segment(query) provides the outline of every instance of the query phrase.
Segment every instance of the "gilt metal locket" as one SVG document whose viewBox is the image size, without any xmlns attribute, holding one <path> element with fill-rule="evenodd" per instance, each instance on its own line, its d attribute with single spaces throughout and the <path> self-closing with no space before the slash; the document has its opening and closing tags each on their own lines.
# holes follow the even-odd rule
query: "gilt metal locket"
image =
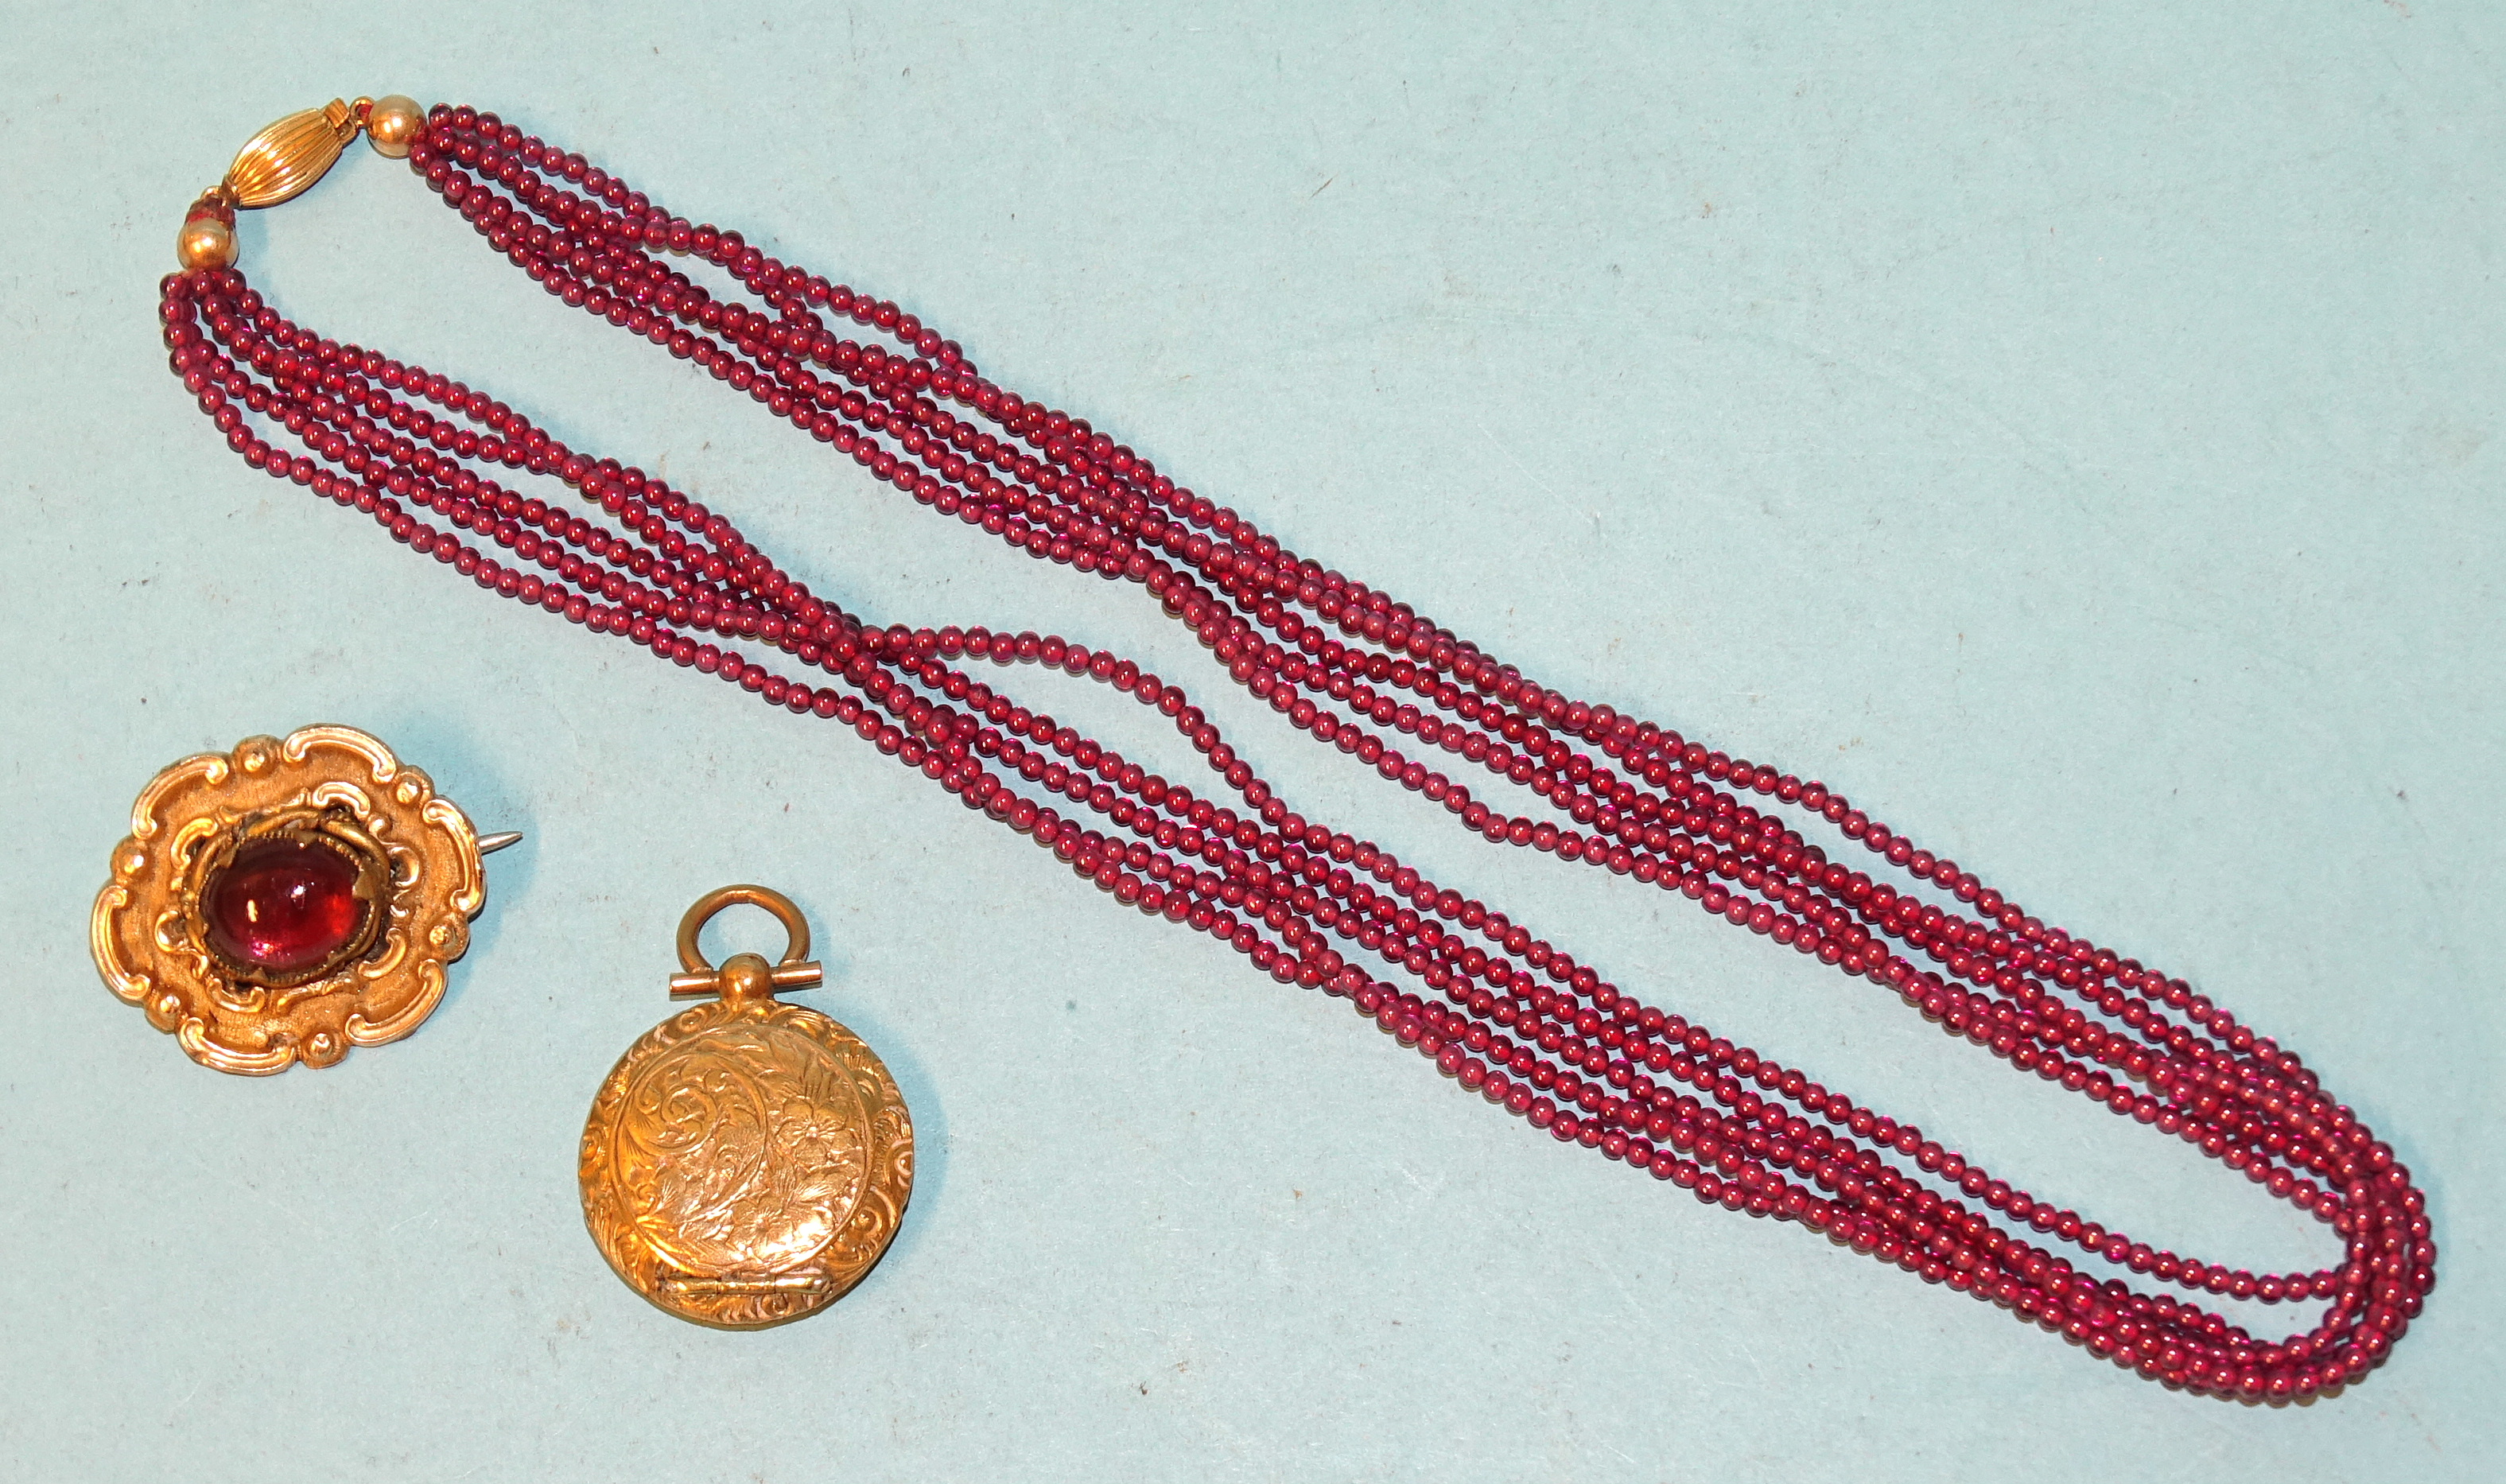
<svg viewBox="0 0 2506 1484">
<path fill-rule="evenodd" d="M 820 984 L 806 919 L 783 894 L 756 886 L 729 886 L 700 897 L 681 923 L 671 995 L 720 996 L 655 1026 L 619 1060 L 594 1099 L 582 1138 L 580 1176 L 587 1225 L 604 1256 L 627 1286 L 676 1317 L 720 1328 L 761 1328 L 806 1317 L 840 1298 L 875 1266 L 898 1229 L 913 1185 L 913 1139 L 905 1101 L 887 1068 L 861 1039 L 823 1014 L 776 999 L 775 991 Z M 761 906 L 783 922 L 789 944 L 780 963 L 739 953 L 715 968 L 698 950 L 705 921 L 734 903 Z"/>
</svg>

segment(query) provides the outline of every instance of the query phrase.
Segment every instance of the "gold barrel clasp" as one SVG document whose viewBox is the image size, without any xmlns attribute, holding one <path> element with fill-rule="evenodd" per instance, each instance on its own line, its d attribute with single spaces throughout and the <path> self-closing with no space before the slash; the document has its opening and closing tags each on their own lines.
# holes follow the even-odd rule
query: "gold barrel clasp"
<svg viewBox="0 0 2506 1484">
<path fill-rule="evenodd" d="M 262 128 L 238 151 L 220 187 L 233 205 L 248 209 L 268 207 L 292 199 L 321 179 L 358 133 L 371 99 L 360 98 L 353 104 L 337 97 L 322 107 L 293 113 Z"/>
<path fill-rule="evenodd" d="M 322 107 L 301 111 L 275 121 L 254 134 L 238 152 L 221 181 L 192 205 L 178 242 L 178 259 L 186 271 L 224 269 L 234 261 L 233 222 L 235 209 L 260 209 L 287 201 L 313 186 L 337 162 L 361 130 L 378 153 L 390 158 L 405 158 L 424 125 L 424 111 L 407 95 L 393 94 L 380 98 L 334 99 Z"/>
</svg>

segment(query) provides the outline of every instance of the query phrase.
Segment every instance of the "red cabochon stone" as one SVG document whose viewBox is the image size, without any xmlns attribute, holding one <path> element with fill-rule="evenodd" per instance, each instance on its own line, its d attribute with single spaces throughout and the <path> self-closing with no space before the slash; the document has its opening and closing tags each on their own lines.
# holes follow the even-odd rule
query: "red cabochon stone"
<svg viewBox="0 0 2506 1484">
<path fill-rule="evenodd" d="M 244 844 L 209 886 L 202 900 L 210 946 L 233 960 L 284 975 L 318 965 L 355 938 L 365 909 L 353 890 L 358 873 L 355 863 L 340 851 L 300 840 L 277 838 Z"/>
</svg>

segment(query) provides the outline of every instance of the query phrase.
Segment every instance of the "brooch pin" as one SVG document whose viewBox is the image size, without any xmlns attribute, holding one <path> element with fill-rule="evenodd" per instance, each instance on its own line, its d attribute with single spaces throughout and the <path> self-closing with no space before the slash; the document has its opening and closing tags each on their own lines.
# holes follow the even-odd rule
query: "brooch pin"
<svg viewBox="0 0 2506 1484">
<path fill-rule="evenodd" d="M 465 814 L 375 737 L 345 726 L 312 726 L 282 739 L 249 737 L 228 754 L 199 754 L 166 767 L 141 791 L 91 915 L 91 953 L 107 985 L 204 1067 L 252 1076 L 338 1063 L 351 1047 L 380 1045 L 409 1035 L 442 999 L 448 964 L 467 951 L 469 922 L 484 903 L 482 855 L 521 838 L 514 833 L 479 839 Z"/>
<path fill-rule="evenodd" d="M 818 985 L 823 969 L 808 959 L 810 933 L 806 918 L 786 896 L 759 886 L 729 886 L 700 897 L 681 921 L 677 946 L 682 969 L 669 983 L 673 996 L 718 995 L 713 1002 L 676 1014 L 649 1031 L 618 1061 L 592 1103 L 581 1144 L 580 1176 L 587 1224 L 603 1256 L 626 1285 L 670 1315 L 722 1329 L 761 1328 L 806 1317 L 839 1299 L 876 1265 L 898 1229 L 913 1183 L 913 1132 L 904 1099 L 886 1068 L 862 1040 L 825 1015 L 776 999 L 775 991 Z M 708 919 L 734 903 L 762 906 L 785 925 L 788 947 L 779 964 L 742 953 L 714 968 L 698 950 L 698 935 Z"/>
</svg>

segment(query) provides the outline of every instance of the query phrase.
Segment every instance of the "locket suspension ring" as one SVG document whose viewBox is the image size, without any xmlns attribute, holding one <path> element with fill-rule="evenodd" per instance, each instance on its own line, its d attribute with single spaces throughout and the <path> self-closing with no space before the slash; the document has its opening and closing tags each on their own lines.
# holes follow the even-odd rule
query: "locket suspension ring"
<svg viewBox="0 0 2506 1484">
<path fill-rule="evenodd" d="M 725 993 L 725 975 L 738 973 L 747 967 L 739 961 L 757 956 L 740 954 L 718 969 L 704 958 L 698 941 L 703 927 L 714 917 L 731 905 L 753 905 L 771 913 L 787 930 L 787 946 L 781 961 L 768 968 L 774 989 L 813 987 L 823 981 L 822 965 L 810 960 L 811 931 L 805 915 L 787 896 L 770 888 L 749 885 L 732 885 L 707 892 L 686 911 L 678 930 L 677 951 L 683 973 L 671 977 L 670 992 L 675 998 Z"/>
</svg>

